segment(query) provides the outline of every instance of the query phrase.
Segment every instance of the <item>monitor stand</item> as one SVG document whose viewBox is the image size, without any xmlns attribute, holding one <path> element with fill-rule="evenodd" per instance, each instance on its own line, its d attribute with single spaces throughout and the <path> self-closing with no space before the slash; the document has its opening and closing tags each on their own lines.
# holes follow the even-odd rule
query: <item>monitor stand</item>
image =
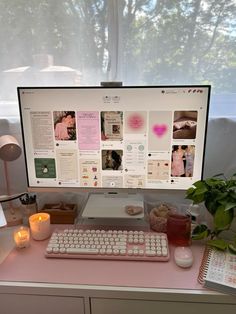
<svg viewBox="0 0 236 314">
<path fill-rule="evenodd" d="M 116 226 L 118 227 L 123 226 L 136 227 L 140 226 L 146 229 L 149 227 L 145 218 L 145 213 L 143 197 L 141 194 L 133 193 L 107 193 L 101 194 L 97 193 L 93 193 L 89 195 L 87 202 L 79 219 L 79 224 L 84 224 L 110 226 Z M 143 211 L 141 213 L 134 215 L 130 215 L 126 212 L 125 207 L 130 205 L 143 207 Z"/>
</svg>

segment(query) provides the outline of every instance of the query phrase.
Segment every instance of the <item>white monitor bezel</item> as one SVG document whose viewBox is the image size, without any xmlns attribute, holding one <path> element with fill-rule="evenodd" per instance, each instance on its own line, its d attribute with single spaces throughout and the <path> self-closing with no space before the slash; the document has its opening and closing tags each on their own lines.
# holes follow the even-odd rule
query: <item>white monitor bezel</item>
<svg viewBox="0 0 236 314">
<path fill-rule="evenodd" d="M 74 187 L 48 186 L 33 186 L 29 184 L 29 178 L 27 162 L 26 144 L 24 136 L 23 114 L 22 115 L 21 99 L 20 94 L 22 90 L 44 90 L 48 89 L 57 90 L 61 89 L 72 90 L 78 89 L 79 90 L 98 90 L 96 89 L 108 90 L 131 89 L 135 90 L 140 89 L 156 89 L 160 90 L 171 89 L 198 89 L 202 88 L 207 89 L 207 98 L 205 120 L 205 128 L 203 145 L 201 175 L 200 180 L 203 176 L 206 140 L 208 116 L 209 112 L 210 97 L 211 85 L 168 85 L 164 86 L 160 85 L 161 86 L 124 86 L 114 87 L 84 86 L 59 86 L 25 87 L 19 87 L 17 88 L 21 121 L 22 134 L 23 140 L 24 152 L 27 177 L 28 191 L 36 192 L 55 191 L 73 191 L 94 192 L 98 193 L 111 192 L 111 193 L 119 191 L 129 192 L 134 193 L 134 191 L 145 192 L 145 191 L 152 192 L 158 190 L 169 190 L 166 188 L 153 188 L 155 189 L 145 187 L 140 189 L 139 188 L 111 187 L 86 187 L 78 186 Z M 178 188 L 178 186 L 168 189 L 173 191 L 178 190 L 186 190 L 186 188 Z"/>
</svg>

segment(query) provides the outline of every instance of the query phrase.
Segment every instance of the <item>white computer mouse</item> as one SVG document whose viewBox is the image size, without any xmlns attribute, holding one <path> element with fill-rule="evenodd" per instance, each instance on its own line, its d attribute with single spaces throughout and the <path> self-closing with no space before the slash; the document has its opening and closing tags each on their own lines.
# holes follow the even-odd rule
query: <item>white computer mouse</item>
<svg viewBox="0 0 236 314">
<path fill-rule="evenodd" d="M 193 263 L 193 254 L 191 249 L 189 248 L 191 247 L 185 247 L 179 246 L 174 249 L 174 260 L 177 265 L 181 267 L 186 268 L 191 267 Z"/>
</svg>

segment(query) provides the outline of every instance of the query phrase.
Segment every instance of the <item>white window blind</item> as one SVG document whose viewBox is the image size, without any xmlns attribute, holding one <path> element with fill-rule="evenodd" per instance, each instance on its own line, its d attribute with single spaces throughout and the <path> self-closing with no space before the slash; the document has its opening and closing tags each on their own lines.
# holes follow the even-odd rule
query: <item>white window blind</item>
<svg viewBox="0 0 236 314">
<path fill-rule="evenodd" d="M 236 0 L 230 0 L 125 0 L 10 0 L 0 0 L 0 40 L 1 44 L 0 55 L 0 117 L 11 116 L 18 116 L 16 86 L 75 85 L 99 85 L 102 80 L 120 80 L 125 85 L 212 84 L 211 116 L 236 116 Z"/>
</svg>

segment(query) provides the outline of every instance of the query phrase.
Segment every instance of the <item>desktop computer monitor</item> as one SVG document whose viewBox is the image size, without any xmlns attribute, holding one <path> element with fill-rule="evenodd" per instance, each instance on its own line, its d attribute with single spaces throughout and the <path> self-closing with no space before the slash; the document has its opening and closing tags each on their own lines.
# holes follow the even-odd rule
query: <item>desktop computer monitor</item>
<svg viewBox="0 0 236 314">
<path fill-rule="evenodd" d="M 91 87 L 18 87 L 18 93 L 28 184 L 29 189 L 38 191 L 42 188 L 60 189 L 65 188 L 89 191 L 107 191 L 116 192 L 128 190 L 136 191 L 155 190 L 185 190 L 190 187 L 192 183 L 202 178 L 210 90 L 210 86 L 151 86 Z"/>
</svg>

